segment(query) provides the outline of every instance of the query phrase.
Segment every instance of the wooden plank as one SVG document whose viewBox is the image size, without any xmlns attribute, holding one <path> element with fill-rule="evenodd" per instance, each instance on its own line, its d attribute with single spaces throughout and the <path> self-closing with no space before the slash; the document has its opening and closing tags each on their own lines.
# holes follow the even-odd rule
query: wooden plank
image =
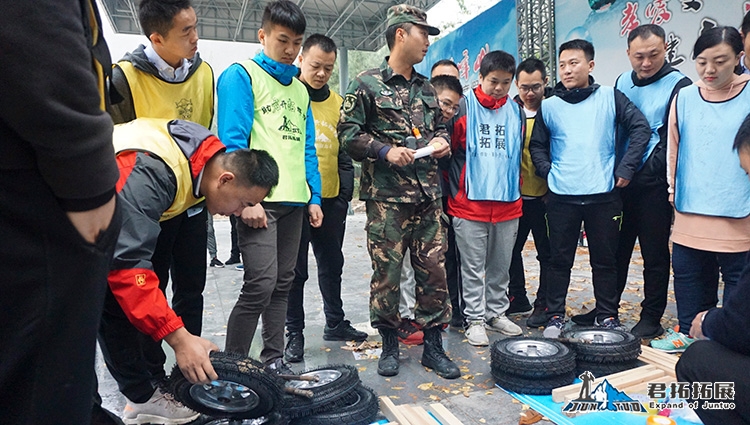
<svg viewBox="0 0 750 425">
<path fill-rule="evenodd" d="M 436 421 L 428 416 L 426 418 L 422 417 L 416 409 L 417 406 L 411 405 L 400 405 L 395 408 L 400 411 L 409 422 L 412 425 L 437 425 Z"/>
<path fill-rule="evenodd" d="M 398 422 L 399 425 L 412 425 L 402 413 L 398 409 L 389 397 L 385 396 L 379 396 L 380 404 L 380 409 L 383 414 L 389 421 L 393 421 Z"/>
<path fill-rule="evenodd" d="M 427 423 L 431 425 L 441 425 L 441 424 L 437 419 L 433 417 L 421 406 L 415 405 L 411 405 L 412 409 L 417 413 L 417 415 Z"/>
<path fill-rule="evenodd" d="M 612 382 L 623 378 L 626 380 L 630 377 L 632 377 L 634 373 L 638 374 L 656 372 L 663 374 L 662 370 L 652 365 L 648 365 L 637 368 L 597 378 L 592 384 L 592 388 L 605 379 L 607 379 L 611 384 L 616 385 Z M 577 383 L 566 386 L 553 389 L 552 394 L 552 400 L 557 403 L 565 401 L 568 395 L 572 395 L 572 400 L 580 393 L 581 383 Z"/>
<path fill-rule="evenodd" d="M 630 370 L 632 376 L 628 376 L 612 379 L 605 377 L 611 385 L 619 390 L 626 387 L 646 382 L 649 382 L 667 377 L 663 370 L 658 369 L 642 372 L 633 372 L 634 370 Z M 574 400 L 579 394 L 579 393 L 565 394 L 565 401 Z M 596 385 L 598 384 L 592 384 L 592 390 Z"/>
<path fill-rule="evenodd" d="M 662 378 L 658 378 L 647 382 L 643 382 L 635 384 L 630 385 L 625 387 L 617 387 L 617 389 L 624 392 L 628 394 L 646 394 L 649 383 L 655 383 L 659 382 L 668 383 L 675 382 L 676 378 L 666 375 Z"/>
<path fill-rule="evenodd" d="M 457 418 L 443 405 L 439 403 L 433 403 L 428 406 L 428 410 L 444 425 L 465 425 Z"/>
<path fill-rule="evenodd" d="M 651 347 L 647 346 L 641 346 L 642 351 L 639 359 L 648 363 L 657 363 L 662 365 L 674 367 L 679 359 L 677 356 L 657 350 Z"/>
</svg>

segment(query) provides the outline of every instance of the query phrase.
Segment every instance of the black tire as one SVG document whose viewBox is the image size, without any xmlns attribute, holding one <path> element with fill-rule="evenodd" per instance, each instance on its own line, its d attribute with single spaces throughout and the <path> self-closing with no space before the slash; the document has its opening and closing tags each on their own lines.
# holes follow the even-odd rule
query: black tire
<svg viewBox="0 0 750 425">
<path fill-rule="evenodd" d="M 168 383 L 168 391 L 174 395 L 176 399 L 188 407 L 198 412 L 214 417 L 233 419 L 249 419 L 262 417 L 280 408 L 282 399 L 282 382 L 273 374 L 266 373 L 262 364 L 252 359 L 237 354 L 222 352 L 212 352 L 210 356 L 212 365 L 220 378 L 207 385 L 190 384 L 176 365 L 173 370 Z"/>
<path fill-rule="evenodd" d="M 572 371 L 556 376 L 544 378 L 527 378 L 506 374 L 497 370 L 493 370 L 492 374 L 498 385 L 507 390 L 522 394 L 539 395 L 547 395 L 551 394 L 553 389 L 572 384 L 576 376 L 574 372 Z"/>
<path fill-rule="evenodd" d="M 288 381 L 284 386 L 313 391 L 313 397 L 309 398 L 297 395 L 285 394 L 282 412 L 293 419 L 336 408 L 343 405 L 350 404 L 357 398 L 357 394 L 352 390 L 361 383 L 356 368 L 349 365 L 329 365 L 305 371 L 299 374 L 309 376 L 318 374 L 321 378 L 321 382 L 301 381 Z"/>
<path fill-rule="evenodd" d="M 371 389 L 360 384 L 354 388 L 355 398 L 348 403 L 340 406 L 335 409 L 296 419 L 291 422 L 291 425 L 367 425 L 375 421 L 379 411 L 379 404 L 377 394 Z"/>
<path fill-rule="evenodd" d="M 576 369 L 576 375 L 579 375 L 586 371 L 590 372 L 597 378 L 631 369 L 637 367 L 642 364 L 638 359 L 625 362 L 617 363 L 601 363 L 577 362 Z"/>
<path fill-rule="evenodd" d="M 264 417 L 255 419 L 238 419 L 216 418 L 202 424 L 204 425 L 289 425 L 289 420 L 279 412 L 272 412 Z"/>
<path fill-rule="evenodd" d="M 568 343 L 576 353 L 576 360 L 580 362 L 595 363 L 621 363 L 631 361 L 637 359 L 641 352 L 641 342 L 640 338 L 636 338 L 628 332 L 619 330 L 609 329 L 605 329 L 594 327 L 582 327 L 563 332 L 562 337 L 572 339 L 582 339 L 588 342 L 572 342 Z"/>
<path fill-rule="evenodd" d="M 547 378 L 575 371 L 575 354 L 563 344 L 554 340 L 543 338 L 516 337 L 497 340 L 491 347 L 491 366 L 505 374 L 528 378 Z"/>
</svg>

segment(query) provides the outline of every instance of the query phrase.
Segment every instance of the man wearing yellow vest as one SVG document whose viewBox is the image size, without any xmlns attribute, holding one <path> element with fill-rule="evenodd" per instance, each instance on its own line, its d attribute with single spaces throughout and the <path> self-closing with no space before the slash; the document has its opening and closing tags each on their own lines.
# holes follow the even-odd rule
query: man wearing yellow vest
<svg viewBox="0 0 750 425">
<path fill-rule="evenodd" d="M 321 177 L 322 191 L 321 207 L 325 218 L 320 228 L 313 228 L 303 220 L 302 234 L 293 283 L 289 295 L 286 317 L 287 343 L 284 354 L 285 361 L 302 362 L 304 351 L 304 340 L 303 331 L 305 324 L 304 299 L 304 285 L 308 277 L 308 247 L 312 245 L 318 269 L 318 284 L 322 296 L 326 322 L 323 332 L 323 339 L 329 341 L 364 341 L 368 335 L 353 328 L 345 317 L 341 296 L 341 278 L 344 261 L 342 250 L 349 201 L 352 199 L 354 174 L 352 160 L 340 145 L 336 131 L 342 99 L 340 95 L 330 90 L 328 85 L 337 57 L 335 41 L 321 34 L 313 34 L 304 41 L 299 59 L 300 73 L 298 77 L 308 90 L 315 123 L 316 137 L 315 145 Z"/>
<path fill-rule="evenodd" d="M 151 259 L 161 232 L 160 224 L 178 218 L 183 212 L 204 201 L 210 214 L 239 215 L 245 207 L 258 204 L 278 182 L 278 168 L 274 160 L 265 152 L 246 149 L 225 153 L 225 146 L 205 128 L 193 122 L 178 120 L 140 118 L 128 123 L 115 126 L 114 143 L 120 175 L 117 187 L 124 218 L 108 279 L 109 289 L 106 296 L 102 327 L 110 331 L 100 333 L 100 342 L 106 365 L 128 401 L 123 412 L 123 421 L 127 424 L 157 423 L 162 424 L 184 424 L 196 419 L 198 414 L 164 396 L 156 384 L 165 377 L 164 369 L 149 368 L 143 349 L 153 341 L 166 341 L 174 350 L 177 363 L 188 381 L 205 383 L 218 378 L 210 363 L 208 352 L 219 349 L 214 343 L 189 333 L 184 322 L 168 304 L 159 284 Z"/>
<path fill-rule="evenodd" d="M 227 325 L 226 351 L 248 355 L 260 316 L 263 316 L 263 348 L 259 357 L 271 370 L 291 371 L 283 361 L 285 321 L 288 295 L 292 284 L 306 205 L 311 226 L 319 227 L 322 222 L 320 173 L 315 148 L 315 127 L 308 93 L 303 83 L 296 79 L 298 68 L 292 64 L 299 53 L 307 22 L 299 6 L 289 0 L 277 0 L 266 5 L 257 35 L 264 49 L 252 59 L 231 65 L 220 75 L 217 86 L 219 134 L 230 152 L 236 149 L 251 147 L 269 152 L 279 165 L 280 182 L 276 191 L 261 204 L 246 208 L 236 226 L 244 265 L 244 283 Z"/>
</svg>

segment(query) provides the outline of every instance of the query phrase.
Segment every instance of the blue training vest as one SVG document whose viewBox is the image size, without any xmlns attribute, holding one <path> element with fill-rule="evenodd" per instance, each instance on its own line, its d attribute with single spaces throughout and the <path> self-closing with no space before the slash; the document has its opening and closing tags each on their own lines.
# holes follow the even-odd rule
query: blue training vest
<svg viewBox="0 0 750 425">
<path fill-rule="evenodd" d="M 665 125 L 664 119 L 669 106 L 670 95 L 678 83 L 686 76 L 678 71 L 672 71 L 653 83 L 643 86 L 635 86 L 632 77 L 632 71 L 627 71 L 618 78 L 616 88 L 626 95 L 638 108 L 644 115 L 650 124 L 651 132 L 650 140 L 639 165 L 638 170 L 643 166 L 660 140 L 658 130 Z M 617 159 L 621 159 L 629 147 L 630 139 L 624 130 L 620 133 L 622 138 L 618 146 Z"/>
<path fill-rule="evenodd" d="M 733 150 L 733 141 L 740 126 L 744 119 L 750 112 L 750 89 L 747 83 L 742 91 L 732 99 L 721 102 L 706 102 L 700 94 L 698 87 L 694 85 L 681 89 L 678 95 L 676 104 L 678 127 L 680 136 L 675 170 L 674 195 L 675 209 L 680 212 L 732 218 L 743 218 L 750 215 L 750 182 L 740 166 L 738 154 Z"/>
<path fill-rule="evenodd" d="M 522 117 L 519 106 L 509 99 L 503 106 L 497 109 L 489 109 L 481 105 L 472 89 L 466 98 L 467 111 L 466 126 L 466 154 L 465 177 L 467 199 L 474 200 L 513 202 L 520 198 L 520 180 L 521 158 L 523 148 Z"/>
<path fill-rule="evenodd" d="M 614 96 L 614 87 L 601 86 L 586 99 L 576 104 L 569 103 L 556 96 L 543 100 L 541 110 L 543 119 L 550 132 L 550 148 L 551 166 L 548 176 L 548 186 L 553 193 L 561 195 L 589 195 L 610 192 L 614 187 L 616 116 Z"/>
</svg>

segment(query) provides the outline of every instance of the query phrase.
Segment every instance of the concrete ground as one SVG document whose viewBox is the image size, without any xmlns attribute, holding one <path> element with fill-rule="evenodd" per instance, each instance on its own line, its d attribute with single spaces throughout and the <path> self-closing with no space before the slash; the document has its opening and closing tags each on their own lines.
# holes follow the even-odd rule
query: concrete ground
<svg viewBox="0 0 750 425">
<path fill-rule="evenodd" d="M 449 328 L 444 332 L 444 345 L 447 353 L 462 369 L 462 377 L 455 380 L 446 380 L 425 369 L 419 362 L 423 347 L 401 347 L 400 374 L 390 379 L 377 375 L 377 359 L 355 359 L 354 354 L 341 348 L 343 343 L 322 341 L 322 332 L 325 323 L 314 258 L 310 252 L 310 276 L 305 293 L 306 328 L 305 332 L 306 346 L 304 363 L 291 364 L 295 371 L 327 364 L 348 364 L 355 365 L 364 384 L 372 388 L 380 395 L 390 396 L 397 405 L 406 403 L 427 404 L 440 401 L 466 425 L 481 424 L 505 425 L 518 424 L 523 405 L 496 387 L 490 373 L 490 352 L 488 347 L 473 347 L 466 342 L 463 331 Z M 369 282 L 371 274 L 371 265 L 366 246 L 364 227 L 365 219 L 364 213 L 358 212 L 348 218 L 344 249 L 345 257 L 342 290 L 342 296 L 347 317 L 355 327 L 368 332 L 373 340 L 380 340 L 375 330 L 369 327 Z M 243 274 L 232 266 L 221 268 L 208 268 L 206 284 L 203 335 L 223 349 L 226 335 L 226 324 L 241 287 Z M 579 248 L 572 274 L 568 300 L 568 316 L 593 307 L 594 303 L 587 248 Z M 628 283 L 620 309 L 620 317 L 624 325 L 631 327 L 637 322 L 642 294 L 642 261 L 636 246 Z M 97 367 L 100 393 L 104 399 L 104 407 L 120 413 L 126 402 L 99 356 Z M 524 252 L 528 296 L 532 302 L 536 291 L 539 270 L 531 238 Z M 230 224 L 227 218 L 216 218 L 214 222 L 220 259 L 224 261 L 229 257 L 230 239 Z M 669 303 L 662 323 L 666 328 L 676 325 L 676 312 L 673 294 L 670 288 Z M 541 336 L 541 330 L 525 328 L 525 317 L 514 317 L 515 321 L 522 327 L 526 336 Z M 250 355 L 257 358 L 260 351 L 260 332 L 257 332 Z M 488 332 L 491 342 L 504 337 L 497 333 Z M 169 357 L 167 369 L 171 370 L 174 358 L 165 344 Z"/>
</svg>

